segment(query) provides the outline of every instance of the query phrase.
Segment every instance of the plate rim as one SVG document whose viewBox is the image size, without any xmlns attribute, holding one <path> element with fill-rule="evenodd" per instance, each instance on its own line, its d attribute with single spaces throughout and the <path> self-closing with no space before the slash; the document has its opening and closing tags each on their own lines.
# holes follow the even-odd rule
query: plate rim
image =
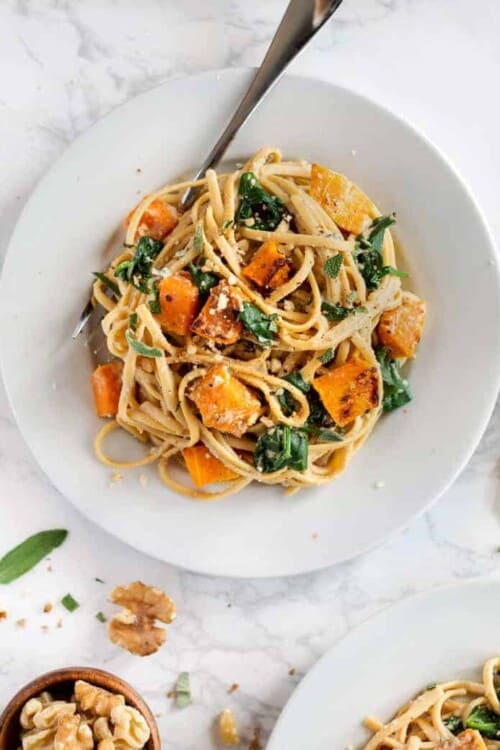
<svg viewBox="0 0 500 750">
<path fill-rule="evenodd" d="M 491 381 L 488 388 L 491 392 L 489 402 L 484 407 L 475 429 L 469 436 L 468 446 L 453 472 L 440 484 L 422 507 L 388 532 L 364 544 L 358 545 L 354 551 L 318 565 L 314 562 L 298 565 L 291 569 L 282 563 L 275 565 L 272 571 L 229 573 L 219 565 L 192 566 L 178 561 L 174 562 L 156 556 L 127 534 L 116 535 L 108 525 L 96 520 L 94 515 L 81 507 L 63 493 L 45 468 L 43 458 L 32 445 L 14 402 L 6 375 L 7 369 L 7 355 L 2 338 L 0 334 L 0 369 L 8 403 L 14 417 L 16 426 L 36 463 L 53 486 L 81 515 L 115 538 L 151 558 L 197 574 L 243 580 L 294 577 L 325 569 L 356 558 L 371 551 L 399 533 L 428 511 L 453 484 L 471 459 L 490 421 L 500 390 L 500 366 L 497 370 L 496 382 Z M 410 132 L 430 149 L 435 157 L 450 171 L 461 190 L 466 196 L 482 228 L 491 253 L 496 260 L 492 266 L 495 276 L 496 293 L 500 301 L 500 250 L 482 209 L 460 172 L 441 149 L 423 132 L 404 117 L 373 98 L 352 88 L 315 76 L 304 74 L 285 73 L 282 78 L 318 84 L 330 90 L 339 90 L 379 111 Z M 11 249 L 17 230 L 29 208 L 34 197 L 57 168 L 60 161 L 76 143 L 81 142 L 95 126 L 110 116 L 153 92 L 179 80 L 212 79 L 222 76 L 244 77 L 257 69 L 250 66 L 238 66 L 227 68 L 218 68 L 188 75 L 173 75 L 156 85 L 148 88 L 111 109 L 96 120 L 69 143 L 52 165 L 35 183 L 11 232 L 4 257 L 0 281 L 0 291 L 5 283 L 7 264 L 11 255 Z M 500 361 L 500 325 L 497 325 L 497 335 L 495 339 L 496 359 Z M 0 310 L 3 297 L 0 293 Z"/>
<path fill-rule="evenodd" d="M 266 750 L 281 750 L 280 746 L 276 743 L 282 741 L 278 734 L 291 711 L 295 710 L 295 704 L 314 679 L 315 675 L 332 656 L 336 650 L 351 638 L 355 638 L 378 623 L 390 614 L 401 608 L 417 605 L 419 601 L 434 598 L 451 591 L 478 587 L 490 584 L 500 587 L 500 574 L 490 572 L 490 574 L 475 576 L 468 579 L 434 586 L 411 594 L 402 598 L 395 602 L 384 605 L 379 611 L 368 616 L 341 636 L 314 663 L 294 689 L 282 709 L 274 726 L 266 745 Z"/>
</svg>

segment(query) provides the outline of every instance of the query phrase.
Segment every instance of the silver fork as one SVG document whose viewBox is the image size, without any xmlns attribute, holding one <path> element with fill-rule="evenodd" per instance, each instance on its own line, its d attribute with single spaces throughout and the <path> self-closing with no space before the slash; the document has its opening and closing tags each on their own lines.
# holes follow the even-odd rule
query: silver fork
<svg viewBox="0 0 500 750">
<path fill-rule="evenodd" d="M 253 80 L 223 132 L 193 179 L 197 180 L 203 177 L 207 170 L 217 165 L 241 127 L 277 81 L 290 63 L 333 14 L 340 5 L 343 0 L 290 0 L 284 15 L 272 40 L 261 65 L 257 71 Z M 72 335 L 73 339 L 77 337 L 85 327 L 91 316 L 94 308 L 91 295 L 82 312 Z M 190 207 L 196 198 L 197 188 L 189 188 L 182 198 L 179 206 L 183 211 Z"/>
</svg>

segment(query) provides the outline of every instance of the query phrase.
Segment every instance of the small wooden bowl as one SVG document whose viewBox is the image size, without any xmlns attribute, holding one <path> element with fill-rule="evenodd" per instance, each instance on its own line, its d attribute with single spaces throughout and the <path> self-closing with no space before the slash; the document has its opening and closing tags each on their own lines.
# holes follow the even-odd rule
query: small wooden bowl
<svg viewBox="0 0 500 750">
<path fill-rule="evenodd" d="M 151 731 L 151 737 L 145 749 L 150 750 L 161 750 L 161 746 L 157 724 L 148 706 L 142 698 L 127 682 L 112 674 L 98 669 L 82 667 L 70 667 L 49 672 L 44 674 L 27 684 L 16 693 L 7 706 L 0 717 L 0 750 L 13 750 L 20 747 L 20 728 L 19 719 L 22 708 L 28 700 L 46 690 L 50 692 L 54 697 L 69 700 L 76 680 L 83 680 L 114 693 L 118 693 L 123 695 L 127 704 L 137 709 L 144 717 Z"/>
</svg>

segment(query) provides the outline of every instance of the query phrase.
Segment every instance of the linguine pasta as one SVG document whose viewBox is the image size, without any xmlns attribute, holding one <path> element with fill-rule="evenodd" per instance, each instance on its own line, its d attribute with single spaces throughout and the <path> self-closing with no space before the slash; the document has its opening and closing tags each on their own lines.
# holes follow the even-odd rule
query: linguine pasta
<svg viewBox="0 0 500 750">
<path fill-rule="evenodd" d="M 129 216 L 124 248 L 94 284 L 94 299 L 107 310 L 102 323 L 109 354 L 121 364 L 116 410 L 102 413 L 115 417 L 101 428 L 95 442 L 96 455 L 106 466 L 121 469 L 157 463 L 163 481 L 175 491 L 197 500 L 216 499 L 235 493 L 253 481 L 285 487 L 288 492 L 329 482 L 340 473 L 370 434 L 384 409 L 392 386 L 397 406 L 409 400 L 406 381 L 397 377 L 405 356 L 389 358 L 387 349 L 381 354 L 378 326 L 384 313 L 423 302 L 402 289 L 388 216 L 380 223 L 378 209 L 359 189 L 342 176 L 344 196 L 333 204 L 319 177 L 313 185 L 312 166 L 304 161 L 283 161 L 278 150 L 264 147 L 239 170 L 219 175 L 210 169 L 204 179 L 166 186 L 144 198 Z M 108 453 L 107 438 L 116 428 L 127 431 L 146 446 L 143 457 L 127 462 Z M 173 226 L 152 253 L 137 257 L 140 238 L 156 233 L 154 208 L 162 204 L 174 218 Z M 194 186 L 200 190 L 196 202 L 181 215 L 176 209 L 186 188 Z M 364 261 L 363 250 L 372 251 L 381 257 L 374 276 Z M 211 479 L 228 482 L 215 492 L 201 489 Z M 196 486 L 175 468 L 187 464 Z M 274 262 L 270 279 L 259 278 L 262 270 L 267 272 L 270 255 Z M 384 366 L 389 390 L 384 394 Z M 398 382 L 390 386 L 390 370 Z M 182 311 L 174 306 L 178 294 Z M 249 193 L 242 193 L 244 179 Z"/>
<path fill-rule="evenodd" d="M 500 688 L 500 657 L 493 657 L 484 664 L 481 682 L 458 680 L 432 685 L 414 699 L 400 708 L 393 719 L 386 724 L 371 716 L 366 718 L 364 724 L 374 735 L 364 746 L 363 750 L 385 750 L 389 748 L 399 748 L 403 750 L 476 750 L 498 750 L 500 746 L 500 705 L 498 695 Z"/>
</svg>

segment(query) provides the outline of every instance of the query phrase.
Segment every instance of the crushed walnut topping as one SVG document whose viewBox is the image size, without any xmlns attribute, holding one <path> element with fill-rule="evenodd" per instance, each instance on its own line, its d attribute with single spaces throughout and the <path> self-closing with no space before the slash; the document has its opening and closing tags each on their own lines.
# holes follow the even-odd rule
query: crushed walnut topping
<svg viewBox="0 0 500 750">
<path fill-rule="evenodd" d="M 157 620 L 169 625 L 176 617 L 175 603 L 161 590 L 137 581 L 126 586 L 117 586 L 110 595 L 110 601 L 123 607 L 122 611 L 114 615 L 108 625 L 108 633 L 112 642 L 134 654 L 145 656 L 155 653 L 164 643 L 166 639 L 166 630 L 155 624 Z"/>
</svg>

